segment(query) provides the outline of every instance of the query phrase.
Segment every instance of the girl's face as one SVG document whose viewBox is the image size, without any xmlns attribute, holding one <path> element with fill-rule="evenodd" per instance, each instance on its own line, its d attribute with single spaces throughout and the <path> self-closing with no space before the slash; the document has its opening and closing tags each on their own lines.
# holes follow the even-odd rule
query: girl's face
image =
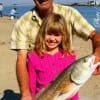
<svg viewBox="0 0 100 100">
<path fill-rule="evenodd" d="M 47 48 L 47 50 L 50 50 L 59 49 L 59 45 L 61 44 L 62 40 L 62 34 L 61 33 L 57 33 L 47 32 L 49 33 L 45 34 L 45 44 Z"/>
</svg>

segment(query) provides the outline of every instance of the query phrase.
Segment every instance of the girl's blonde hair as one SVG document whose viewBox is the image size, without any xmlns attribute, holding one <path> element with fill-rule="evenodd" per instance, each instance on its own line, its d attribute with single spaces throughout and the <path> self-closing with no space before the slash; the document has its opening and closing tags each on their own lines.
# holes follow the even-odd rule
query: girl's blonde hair
<svg viewBox="0 0 100 100">
<path fill-rule="evenodd" d="M 49 32 L 57 33 L 61 33 L 62 35 L 62 42 L 59 47 L 64 53 L 69 52 L 69 54 L 71 50 L 70 47 L 70 38 L 69 33 L 67 29 L 66 22 L 63 16 L 59 14 L 54 13 L 52 14 L 51 14 L 45 18 L 44 19 L 41 26 L 40 27 L 39 32 L 38 32 L 35 44 L 35 49 L 37 53 L 41 56 L 43 56 L 44 52 L 45 54 L 46 47 L 44 41 L 45 43 L 44 39 L 45 41 L 45 34 L 47 34 Z"/>
</svg>

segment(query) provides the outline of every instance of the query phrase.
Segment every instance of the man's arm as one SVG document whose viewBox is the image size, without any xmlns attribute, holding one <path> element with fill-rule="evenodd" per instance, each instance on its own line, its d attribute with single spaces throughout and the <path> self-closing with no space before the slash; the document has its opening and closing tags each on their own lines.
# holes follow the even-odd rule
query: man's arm
<svg viewBox="0 0 100 100">
<path fill-rule="evenodd" d="M 90 36 L 91 41 L 92 39 L 93 47 L 93 52 L 96 57 L 95 63 L 100 62 L 100 33 L 98 33 L 95 31 L 93 31 Z M 99 75 L 100 73 L 100 64 L 96 69 L 93 74 L 95 75 Z"/>
<path fill-rule="evenodd" d="M 16 72 L 19 85 L 21 94 L 21 100 L 32 100 L 32 99 L 29 86 L 29 80 L 28 75 L 26 61 L 27 63 L 27 50 L 18 50 L 17 55 L 16 69 Z"/>
</svg>

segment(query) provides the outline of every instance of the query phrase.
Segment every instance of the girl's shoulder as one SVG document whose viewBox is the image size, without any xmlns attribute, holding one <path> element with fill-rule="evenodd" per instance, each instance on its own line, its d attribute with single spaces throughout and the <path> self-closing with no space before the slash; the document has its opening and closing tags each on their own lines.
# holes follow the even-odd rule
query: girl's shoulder
<svg viewBox="0 0 100 100">
<path fill-rule="evenodd" d="M 28 53 L 27 61 L 29 66 L 35 67 L 34 68 L 35 70 L 39 68 L 41 64 L 40 63 L 41 60 L 36 51 L 30 51 L 32 52 Z"/>
<path fill-rule="evenodd" d="M 32 50 L 34 51 L 30 51 L 32 52 L 28 53 L 28 57 L 37 58 L 39 58 L 39 56 L 36 51 Z"/>
<path fill-rule="evenodd" d="M 63 52 L 63 57 L 66 59 L 76 59 L 76 55 L 75 51 L 70 51 L 72 52 Z"/>
</svg>

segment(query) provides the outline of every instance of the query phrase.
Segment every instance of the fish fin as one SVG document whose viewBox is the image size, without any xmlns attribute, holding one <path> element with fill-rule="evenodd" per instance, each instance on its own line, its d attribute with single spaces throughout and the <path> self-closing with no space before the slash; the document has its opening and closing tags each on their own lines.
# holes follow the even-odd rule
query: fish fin
<svg viewBox="0 0 100 100">
<path fill-rule="evenodd" d="M 36 100 L 38 100 L 36 98 L 40 96 L 50 85 L 49 83 L 48 85 L 47 85 L 43 88 L 40 90 L 41 91 L 37 93 L 35 99 Z"/>
<path fill-rule="evenodd" d="M 55 96 L 53 100 L 65 100 L 74 96 L 78 91 L 80 87 L 79 84 L 77 87 L 77 85 L 73 83 L 69 91 L 64 92 L 66 93 L 60 94 Z"/>
<path fill-rule="evenodd" d="M 61 91 L 59 95 L 59 96 L 70 91 L 70 90 L 73 86 L 74 83 L 69 83 L 71 84 L 66 84 L 66 85 Z"/>
</svg>

